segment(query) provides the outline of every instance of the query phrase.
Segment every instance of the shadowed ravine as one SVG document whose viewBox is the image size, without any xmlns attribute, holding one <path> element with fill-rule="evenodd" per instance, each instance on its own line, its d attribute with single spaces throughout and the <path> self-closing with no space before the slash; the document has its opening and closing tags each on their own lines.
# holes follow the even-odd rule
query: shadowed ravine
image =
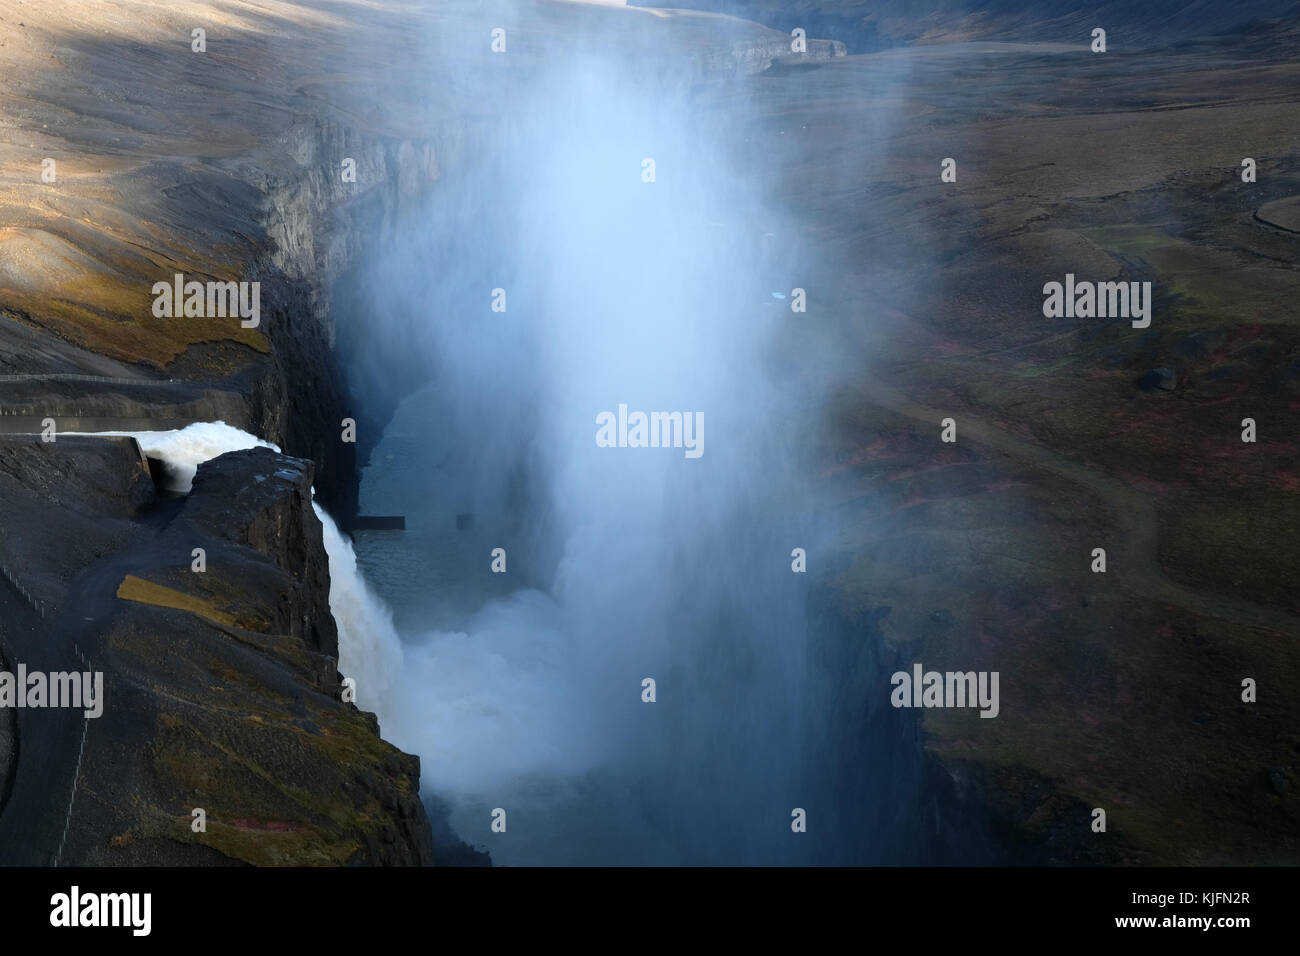
<svg viewBox="0 0 1300 956">
<path fill-rule="evenodd" d="M 222 0 L 217 4 L 0 0 L 0 362 L 0 657 L 6 666 L 103 668 L 108 702 L 102 718 L 29 708 L 0 714 L 0 856 L 5 862 L 70 865 L 402 865 L 495 864 L 997 863 L 1206 865 L 1295 862 L 1300 835 L 1296 804 L 1300 474 L 1300 333 L 1295 313 L 1300 154 L 1293 139 L 1300 75 L 1294 3 L 948 1 L 921 15 L 910 3 L 698 0 L 701 11 L 539 0 Z M 913 668 L 1000 674 L 997 719 L 961 706 L 893 707 L 890 677 Z M 1065 278 L 1150 284 L 1150 324 L 1045 312 L 1043 284 Z M 177 276 L 260 287 L 259 319 L 155 313 L 150 289 Z M 623 409 L 692 424 L 691 440 L 613 447 L 600 423 Z M 403 515 L 405 531 L 358 530 L 357 515 Z M 195 480 L 180 498 L 161 457 Z M 1110 48 L 1089 48 L 1100 17 Z"/>
</svg>

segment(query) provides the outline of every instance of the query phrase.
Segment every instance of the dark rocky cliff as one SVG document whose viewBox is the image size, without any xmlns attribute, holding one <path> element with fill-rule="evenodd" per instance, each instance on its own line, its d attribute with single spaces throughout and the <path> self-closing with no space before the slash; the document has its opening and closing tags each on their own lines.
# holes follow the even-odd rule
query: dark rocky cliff
<svg viewBox="0 0 1300 956">
<path fill-rule="evenodd" d="M 13 587 L 0 596 L 13 627 L 6 636 L 6 658 L 46 669 L 103 671 L 105 694 L 102 716 L 84 721 L 79 712 L 23 711 L 4 764 L 8 798 L 0 819 L 2 862 L 81 864 L 429 864 L 433 858 L 430 826 L 419 798 L 419 761 L 382 741 L 374 716 L 340 700 L 336 629 L 328 608 L 329 574 L 318 521 L 311 507 L 312 463 L 262 449 L 230 453 L 201 465 L 188 498 L 157 497 L 134 441 L 64 438 L 53 444 L 15 437 L 0 443 L 0 484 L 27 533 L 9 524 L 27 559 L 6 571 L 33 599 L 23 608 Z M 206 570 L 192 570 L 193 549 L 204 549 Z M 196 808 L 204 813 L 206 828 L 193 829 Z M 46 795 L 39 804 L 29 799 L 34 788 Z"/>
</svg>

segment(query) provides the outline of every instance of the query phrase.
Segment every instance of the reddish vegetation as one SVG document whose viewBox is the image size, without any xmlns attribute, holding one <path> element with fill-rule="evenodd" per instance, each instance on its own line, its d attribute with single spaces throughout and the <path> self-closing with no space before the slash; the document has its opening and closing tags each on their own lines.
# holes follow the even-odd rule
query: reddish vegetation
<svg viewBox="0 0 1300 956">
<path fill-rule="evenodd" d="M 896 508 L 892 509 L 892 513 L 922 504 L 928 503 L 936 499 L 925 498 L 919 495 L 913 495 L 903 500 Z"/>
<path fill-rule="evenodd" d="M 1029 487 L 1029 483 L 1021 480 L 1011 479 L 998 479 L 988 484 L 984 487 L 984 491 L 990 493 L 997 493 L 1014 489 Z"/>
<path fill-rule="evenodd" d="M 259 821 L 252 818 L 238 818 L 222 822 L 241 830 L 253 830 L 273 832 L 295 832 L 307 829 L 303 824 L 286 821 Z"/>
<path fill-rule="evenodd" d="M 921 467 L 909 467 L 885 476 L 886 481 L 893 482 L 925 474 L 937 472 L 951 467 L 974 464 L 972 460 L 948 460 L 929 464 Z"/>
<path fill-rule="evenodd" d="M 978 350 L 962 343 L 950 340 L 946 340 L 934 344 L 934 350 L 944 355 L 966 355 L 975 354 Z"/>
</svg>

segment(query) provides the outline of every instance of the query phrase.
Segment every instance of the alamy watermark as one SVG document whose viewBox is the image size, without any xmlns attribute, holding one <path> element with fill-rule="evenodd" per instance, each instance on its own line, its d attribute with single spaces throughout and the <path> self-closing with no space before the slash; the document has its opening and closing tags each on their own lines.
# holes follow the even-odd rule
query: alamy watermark
<svg viewBox="0 0 1300 956">
<path fill-rule="evenodd" d="M 239 316 L 243 328 L 256 328 L 260 323 L 260 282 L 184 281 L 184 274 L 175 273 L 172 282 L 158 281 L 152 287 L 153 300 L 152 313 L 157 318 L 186 317 L 222 318 Z"/>
<path fill-rule="evenodd" d="M 151 893 L 82 893 L 78 885 L 73 885 L 68 893 L 56 893 L 51 898 L 50 924 L 54 927 L 130 927 L 134 936 L 148 936 L 151 931 Z"/>
<path fill-rule="evenodd" d="M 912 707 L 951 708 L 980 707 L 980 718 L 995 718 L 999 712 L 999 672 L 950 672 L 924 671 L 921 663 L 915 663 L 911 674 L 905 671 L 895 672 L 890 679 L 894 689 L 891 694 L 891 705 L 896 708 Z"/>
<path fill-rule="evenodd" d="M 1052 280 L 1043 286 L 1043 315 L 1050 318 L 1108 318 L 1132 318 L 1132 328 L 1148 328 L 1151 318 L 1152 283 L 1108 281 L 1101 282 L 1081 281 L 1076 283 L 1074 273 L 1067 273 L 1064 284 Z"/>
<path fill-rule="evenodd" d="M 16 672 L 0 671 L 0 708 L 84 708 L 83 713 L 87 719 L 99 718 L 103 712 L 103 672 L 28 672 L 26 665 L 19 663 Z"/>
<path fill-rule="evenodd" d="M 685 458 L 696 459 L 703 455 L 703 412 L 628 412 L 627 404 L 619 404 L 617 414 L 607 411 L 600 412 L 596 417 L 597 430 L 595 438 L 598 447 L 636 448 L 640 447 L 661 448 L 685 448 Z"/>
</svg>

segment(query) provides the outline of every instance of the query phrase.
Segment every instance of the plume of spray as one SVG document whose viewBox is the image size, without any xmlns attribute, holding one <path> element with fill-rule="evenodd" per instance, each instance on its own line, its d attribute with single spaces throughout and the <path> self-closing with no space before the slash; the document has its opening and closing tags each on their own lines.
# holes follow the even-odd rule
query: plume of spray
<svg viewBox="0 0 1300 956">
<path fill-rule="evenodd" d="M 422 756 L 424 786 L 453 803 L 453 823 L 472 839 L 493 807 L 517 808 L 516 828 L 550 834 L 545 846 L 518 835 L 492 852 L 503 862 L 799 862 L 807 844 L 791 841 L 790 818 L 809 776 L 801 761 L 806 722 L 804 587 L 790 566 L 793 547 L 816 547 L 802 471 L 804 392 L 792 388 L 774 347 L 775 335 L 794 317 L 787 300 L 800 268 L 790 231 L 734 148 L 742 103 L 701 110 L 688 81 L 668 73 L 640 73 L 610 56 L 587 52 L 532 78 L 492 133 L 370 265 L 365 338 L 388 340 L 389 355 L 426 355 L 431 386 L 409 401 L 423 403 L 429 458 L 444 463 L 431 488 L 468 487 L 474 513 L 501 530 L 513 574 L 528 585 L 506 599 L 488 600 L 460 631 L 404 634 L 403 664 L 385 736 Z M 702 416 L 701 456 L 676 448 L 598 447 L 597 419 L 619 407 Z M 356 369 L 352 391 L 363 396 L 371 383 Z M 493 289 L 504 290 L 505 311 L 490 310 Z M 490 575 L 488 554 L 465 575 Z M 647 677 L 656 683 L 655 703 L 642 699 Z"/>
</svg>

